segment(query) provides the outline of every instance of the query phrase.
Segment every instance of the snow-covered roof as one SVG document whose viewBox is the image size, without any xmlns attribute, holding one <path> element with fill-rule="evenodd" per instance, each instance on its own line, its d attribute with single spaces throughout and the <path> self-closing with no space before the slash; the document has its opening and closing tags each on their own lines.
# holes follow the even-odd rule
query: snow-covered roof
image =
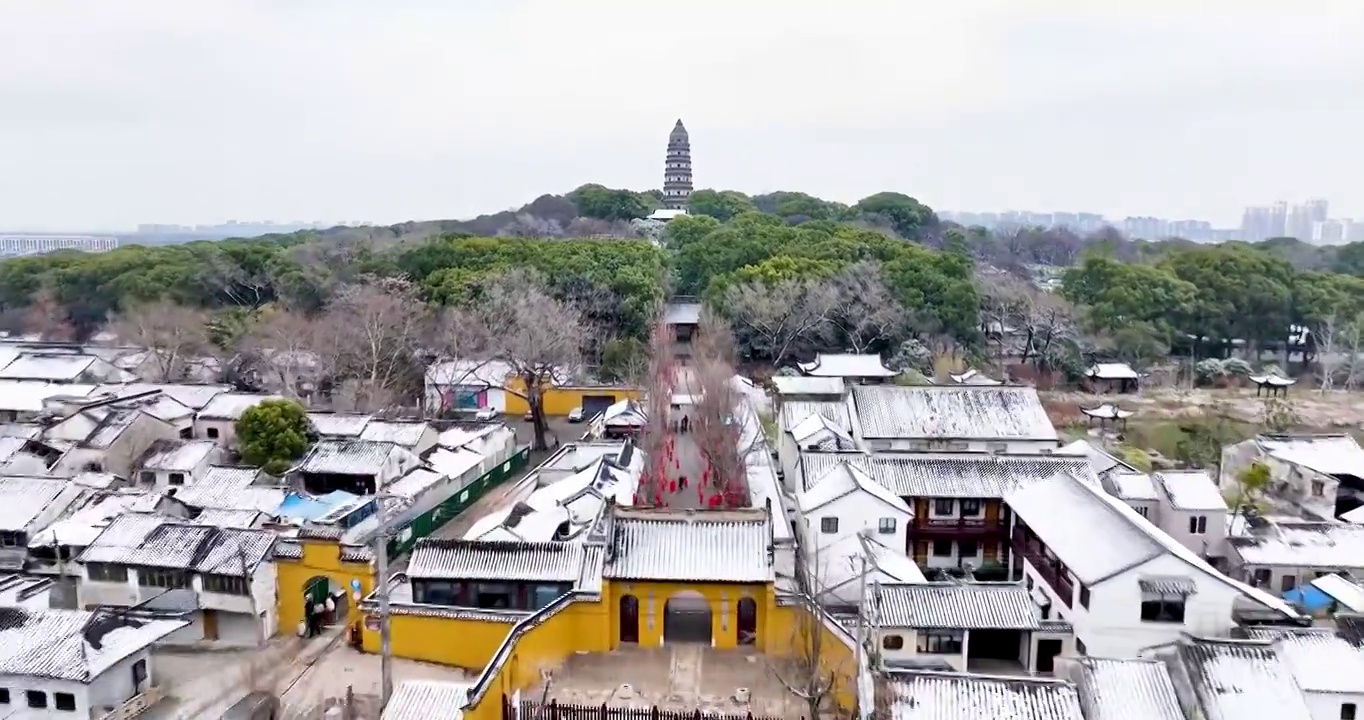
<svg viewBox="0 0 1364 720">
<path fill-rule="evenodd" d="M 281 487 L 258 486 L 254 484 L 260 474 L 260 470 L 256 468 L 213 466 L 197 482 L 178 490 L 176 498 L 188 505 L 201 508 L 228 509 L 254 509 L 270 514 L 277 514 L 287 492 Z"/>
<path fill-rule="evenodd" d="M 942 583 L 914 583 L 878 585 L 876 589 L 878 626 L 893 628 L 982 629 L 997 630 L 1035 630 L 1041 628 L 1041 612 L 1027 588 L 1017 583 L 981 583 L 946 582 Z"/>
<path fill-rule="evenodd" d="M 1092 441 L 1084 439 L 1078 439 L 1062 447 L 1055 453 L 1062 455 L 1082 455 L 1088 458 L 1096 475 L 1102 475 L 1116 469 L 1139 472 L 1137 468 L 1130 465 L 1102 448 L 1095 445 Z"/>
<path fill-rule="evenodd" d="M 200 514 L 194 518 L 193 523 L 200 525 L 230 528 L 256 528 L 266 514 L 253 509 L 215 509 L 211 508 L 202 510 Z"/>
<path fill-rule="evenodd" d="M 142 458 L 139 465 L 140 469 L 156 471 L 192 471 L 217 452 L 218 446 L 213 441 L 199 440 L 168 440 L 164 439 L 155 441 Z"/>
<path fill-rule="evenodd" d="M 949 378 L 955 383 L 959 385 L 994 386 L 1003 385 L 1002 381 L 993 379 L 981 373 L 974 369 L 970 369 L 960 374 L 949 374 Z"/>
<path fill-rule="evenodd" d="M 887 378 L 895 376 L 896 372 L 885 367 L 879 355 L 871 354 L 832 354 L 820 353 L 813 362 L 796 364 L 800 371 L 807 375 L 819 377 L 858 378 Z"/>
<path fill-rule="evenodd" d="M 645 511 L 618 514 L 615 521 L 616 541 L 614 560 L 607 569 L 606 576 L 617 580 L 763 583 L 772 581 L 774 577 L 770 548 L 772 533 L 766 512 L 755 511 L 714 511 L 691 514 Z"/>
<path fill-rule="evenodd" d="M 1251 375 L 1248 377 L 1254 384 L 1275 387 L 1285 387 L 1290 386 L 1296 383 L 1296 379 L 1290 379 L 1276 373 L 1267 373 L 1269 374 Z"/>
<path fill-rule="evenodd" d="M 324 437 L 345 437 L 354 438 L 359 437 L 374 417 L 363 414 L 323 412 L 309 412 L 307 416 L 318 435 Z"/>
<path fill-rule="evenodd" d="M 667 325 L 699 325 L 702 309 L 702 303 L 693 301 L 672 301 L 667 304 L 662 322 Z M 661 209 L 654 214 L 678 211 L 669 211 Z M 684 210 L 679 214 L 685 214 Z"/>
<path fill-rule="evenodd" d="M 1274 649 L 1292 673 L 1299 687 L 1308 693 L 1337 693 L 1364 695 L 1364 650 L 1338 636 L 1333 630 L 1324 628 L 1302 629 L 1296 628 L 1292 631 L 1281 633 L 1272 642 Z"/>
<path fill-rule="evenodd" d="M 76 380 L 96 363 L 104 361 L 93 355 L 32 352 L 24 352 L 0 370 L 0 379 L 33 380 L 59 382 Z"/>
<path fill-rule="evenodd" d="M 575 588 L 591 592 L 601 590 L 603 548 L 580 543 L 542 542 L 532 543 L 516 542 L 450 540 L 427 538 L 418 541 L 413 550 L 407 573 L 411 578 L 561 582 L 573 584 Z"/>
<path fill-rule="evenodd" d="M 840 462 L 849 462 L 863 470 L 876 482 L 900 497 L 1002 498 L 1017 487 L 1051 478 L 1059 473 L 1071 473 L 1089 482 L 1098 483 L 1086 458 L 1058 455 L 993 455 L 981 453 L 948 454 L 944 453 L 840 453 L 802 452 L 800 458 L 807 483 L 823 475 Z"/>
<path fill-rule="evenodd" d="M 146 493 L 125 490 L 114 493 L 100 494 L 83 503 L 79 508 L 35 534 L 29 540 L 29 547 L 51 546 L 57 544 L 72 547 L 83 547 L 91 543 L 115 518 L 132 511 L 145 497 Z"/>
<path fill-rule="evenodd" d="M 0 645 L 4 650 L 0 655 L 0 674 L 11 676 L 31 676 L 90 683 L 122 660 L 148 647 L 165 636 L 189 623 L 182 620 L 154 620 L 131 617 L 117 611 L 33 610 L 0 606 Z"/>
<path fill-rule="evenodd" d="M 99 392 L 110 392 L 122 397 L 156 391 L 195 411 L 201 410 L 215 397 L 231 390 L 231 386 L 216 384 L 145 383 L 129 383 L 125 384 L 107 384 L 99 386 Z"/>
<path fill-rule="evenodd" d="M 844 393 L 845 388 L 843 377 L 793 376 L 775 376 L 770 379 L 778 395 L 784 396 L 807 395 L 817 395 L 840 396 Z"/>
<path fill-rule="evenodd" d="M 647 422 L 647 415 L 643 407 L 631 399 L 625 399 L 612 404 L 601 412 L 601 420 L 605 425 L 621 427 L 643 427 Z"/>
<path fill-rule="evenodd" d="M 370 442 L 357 440 L 327 439 L 316 442 L 294 469 L 299 472 L 309 473 L 377 476 L 383 471 L 391 455 L 400 454 L 406 458 L 406 462 L 400 462 L 397 469 L 404 470 L 421 464 L 421 460 L 408 451 L 390 442 Z"/>
<path fill-rule="evenodd" d="M 429 490 L 447 479 L 446 474 L 424 467 L 418 467 L 411 470 L 401 477 L 386 485 L 384 490 L 387 494 L 411 500 L 419 498 Z"/>
<path fill-rule="evenodd" d="M 96 390 L 97 386 L 89 384 L 61 384 L 36 381 L 24 381 L 0 380 L 0 411 L 8 411 L 32 413 L 42 411 L 46 399 L 61 397 L 84 399 L 89 398 Z"/>
<path fill-rule="evenodd" d="M 360 440 L 375 442 L 390 442 L 403 447 L 412 448 L 419 444 L 427 432 L 434 432 L 430 426 L 423 421 L 407 422 L 372 420 L 365 427 L 360 435 Z"/>
<path fill-rule="evenodd" d="M 1339 519 L 1346 523 L 1357 524 L 1364 524 L 1364 505 L 1362 505 L 1340 515 Z"/>
<path fill-rule="evenodd" d="M 469 471 L 479 467 L 485 459 L 484 455 L 464 447 L 459 447 L 452 449 L 444 447 L 438 447 L 427 456 L 425 462 L 441 474 L 450 478 L 459 478 Z"/>
<path fill-rule="evenodd" d="M 1207 472 L 1200 470 L 1164 471 L 1154 474 L 1154 479 L 1174 509 L 1191 511 L 1224 512 L 1229 508 L 1216 483 Z"/>
<path fill-rule="evenodd" d="M 856 449 L 856 444 L 852 437 L 833 421 L 822 415 L 814 414 L 792 427 L 789 431 L 799 449 L 828 451 L 851 450 Z"/>
<path fill-rule="evenodd" d="M 893 672 L 882 686 L 889 720 L 1084 720 L 1075 686 L 1059 681 L 1028 678 L 1012 678 L 944 672 Z"/>
<path fill-rule="evenodd" d="M 182 569 L 203 573 L 243 576 L 258 565 L 272 550 L 276 535 L 271 531 L 204 526 L 151 514 L 133 513 L 118 516 L 77 558 L 80 563 L 96 562 Z"/>
<path fill-rule="evenodd" d="M 273 395 L 237 393 L 221 393 L 216 395 L 203 408 L 197 416 L 202 419 L 221 420 L 238 420 L 245 411 L 266 400 L 281 400 L 283 396 Z"/>
<path fill-rule="evenodd" d="M 1364 451 L 1351 435 L 1262 435 L 1256 438 L 1257 444 L 1270 456 L 1288 463 L 1300 465 L 1328 475 L 1349 475 L 1364 477 Z"/>
<path fill-rule="evenodd" d="M 863 437 L 874 438 L 946 439 L 1057 440 L 1057 434 L 1034 388 L 1013 386 L 926 386 L 861 385 L 853 387 L 852 394 Z"/>
<path fill-rule="evenodd" d="M 1364 526 L 1324 521 L 1286 520 L 1262 520 L 1251 533 L 1230 537 L 1229 542 L 1244 564 L 1259 566 L 1283 566 L 1303 568 L 1364 568 Z"/>
<path fill-rule="evenodd" d="M 513 368 L 507 362 L 498 361 L 455 360 L 445 360 L 434 363 L 426 371 L 426 381 L 434 385 L 465 387 L 504 387 L 508 377 L 513 373 Z"/>
<path fill-rule="evenodd" d="M 79 491 L 78 487 L 70 486 L 65 479 L 54 479 L 27 477 L 2 477 L 0 481 L 0 531 L 24 531 L 45 510 L 60 498 L 67 489 L 71 488 L 72 492 L 67 493 L 65 503 L 69 503 Z"/>
<path fill-rule="evenodd" d="M 379 720 L 461 720 L 463 714 L 461 710 L 466 704 L 472 684 L 464 682 L 428 680 L 406 680 L 397 685 Z"/>
<path fill-rule="evenodd" d="M 831 421 L 838 427 L 846 432 L 850 432 L 852 427 L 851 419 L 846 402 L 840 399 L 831 401 L 785 400 L 781 403 L 782 428 L 789 430 L 808 418 L 812 415 L 819 415 Z"/>
<path fill-rule="evenodd" d="M 1364 613 L 1364 588 L 1339 574 L 1327 574 L 1313 579 L 1310 584 L 1336 601 L 1344 608 L 1355 613 Z"/>
<path fill-rule="evenodd" d="M 1022 487 L 1006 496 L 1005 500 L 1017 518 L 1036 534 L 1081 583 L 1092 586 L 1163 555 L 1171 555 L 1188 565 L 1191 573 L 1223 583 L 1260 604 L 1289 617 L 1297 617 L 1297 612 L 1280 598 L 1227 577 L 1124 503 L 1091 484 L 1066 474 Z"/>
<path fill-rule="evenodd" d="M 1201 639 L 1188 638 L 1179 644 L 1178 654 L 1188 673 L 1193 690 L 1207 720 L 1244 720 L 1248 718 L 1272 718 L 1276 720 L 1311 720 L 1312 716 L 1289 668 L 1267 643 L 1248 641 Z"/>
<path fill-rule="evenodd" d="M 1117 497 L 1129 501 L 1154 501 L 1158 499 L 1156 487 L 1151 476 L 1145 473 L 1135 472 L 1114 472 L 1109 475 L 1108 479 L 1114 487 Z"/>
<path fill-rule="evenodd" d="M 1119 362 L 1115 363 L 1096 363 L 1085 372 L 1088 377 L 1099 379 L 1139 379 L 1141 375 L 1126 363 Z"/>
<path fill-rule="evenodd" d="M 912 511 L 902 498 L 868 476 L 866 472 L 845 462 L 837 465 L 816 479 L 811 487 L 796 497 L 797 505 L 803 513 L 808 513 L 859 492 L 878 501 L 890 509 L 907 517 L 912 517 Z"/>
<path fill-rule="evenodd" d="M 1075 659 L 1076 664 L 1070 679 L 1075 681 L 1086 720 L 1185 720 L 1172 680 L 1165 664 L 1156 660 L 1114 659 L 1082 656 Z"/>
<path fill-rule="evenodd" d="M 1132 411 L 1124 410 L 1117 406 L 1110 403 L 1105 403 L 1093 408 L 1080 408 L 1081 412 L 1087 416 L 1094 418 L 1105 419 L 1126 419 L 1132 417 L 1135 413 Z"/>
<path fill-rule="evenodd" d="M 810 575 L 819 579 L 825 593 L 836 602 L 859 603 L 862 599 L 862 557 L 866 560 L 866 572 L 867 598 L 871 595 L 874 584 L 913 583 L 926 583 L 927 579 L 915 562 L 900 549 L 891 548 L 871 537 L 858 534 L 850 534 L 832 543 L 819 546 L 814 556 L 804 555 Z"/>
</svg>

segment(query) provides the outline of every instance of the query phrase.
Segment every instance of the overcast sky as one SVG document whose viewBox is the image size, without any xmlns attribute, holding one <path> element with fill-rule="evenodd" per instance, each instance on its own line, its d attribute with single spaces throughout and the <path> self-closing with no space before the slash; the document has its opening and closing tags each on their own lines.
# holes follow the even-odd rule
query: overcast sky
<svg viewBox="0 0 1364 720">
<path fill-rule="evenodd" d="M 747 191 L 800 190 L 848 203 L 878 190 L 900 190 L 942 210 L 1073 210 L 1202 219 L 1235 226 L 1243 205 L 1321 196 L 1332 202 L 1332 216 L 1364 216 L 1364 41 L 1364 3 L 1359 0 L 1101 0 L 839 0 L 152 0 L 6 0 L 0 7 L 0 227 L 127 228 L 140 222 L 203 223 L 231 219 L 395 221 L 463 217 L 505 209 L 588 182 L 642 189 L 660 186 L 666 135 L 679 116 L 691 132 L 697 186 Z"/>
</svg>

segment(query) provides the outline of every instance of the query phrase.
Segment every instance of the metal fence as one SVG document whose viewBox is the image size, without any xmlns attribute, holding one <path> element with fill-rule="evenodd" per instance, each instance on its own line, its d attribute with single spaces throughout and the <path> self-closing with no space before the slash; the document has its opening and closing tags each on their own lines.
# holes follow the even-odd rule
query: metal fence
<svg viewBox="0 0 1364 720">
<path fill-rule="evenodd" d="M 416 541 L 433 533 L 496 487 L 525 468 L 529 461 L 530 447 L 521 448 L 507 459 L 433 507 L 403 522 L 397 526 L 388 549 L 391 558 L 410 552 Z"/>
</svg>

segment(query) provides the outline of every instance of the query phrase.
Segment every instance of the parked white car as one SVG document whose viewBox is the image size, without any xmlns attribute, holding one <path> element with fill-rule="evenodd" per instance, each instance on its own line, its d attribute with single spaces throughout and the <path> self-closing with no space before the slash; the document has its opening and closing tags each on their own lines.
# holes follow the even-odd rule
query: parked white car
<svg viewBox="0 0 1364 720">
<path fill-rule="evenodd" d="M 567 416 L 568 423 L 579 423 L 584 421 L 584 407 L 579 406 L 570 410 Z"/>
<path fill-rule="evenodd" d="M 489 407 L 485 407 L 479 409 L 475 414 L 475 420 L 480 421 L 490 421 L 495 420 L 498 414 L 495 408 Z"/>
</svg>

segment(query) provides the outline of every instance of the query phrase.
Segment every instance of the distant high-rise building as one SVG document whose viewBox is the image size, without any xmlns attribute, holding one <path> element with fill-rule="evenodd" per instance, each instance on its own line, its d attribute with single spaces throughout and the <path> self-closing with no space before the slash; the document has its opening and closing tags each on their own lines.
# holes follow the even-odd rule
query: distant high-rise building
<svg viewBox="0 0 1364 720">
<path fill-rule="evenodd" d="M 665 208 L 674 209 L 686 209 L 693 188 L 692 167 L 688 132 L 679 118 L 669 136 L 665 164 L 665 173 L 663 189 L 664 196 L 663 200 Z"/>
<path fill-rule="evenodd" d="M 0 235 L 0 257 L 9 257 L 38 254 L 65 249 L 71 249 L 94 253 L 112 250 L 119 246 L 119 238 L 110 236 L 24 234 Z"/>
<path fill-rule="evenodd" d="M 1289 219 L 1288 206 L 1286 202 L 1280 201 L 1271 206 L 1247 207 L 1244 212 L 1241 227 L 1241 240 L 1249 242 L 1257 242 L 1273 237 L 1280 237 L 1285 235 Z M 1307 227 L 1310 234 L 1310 222 Z"/>
</svg>

